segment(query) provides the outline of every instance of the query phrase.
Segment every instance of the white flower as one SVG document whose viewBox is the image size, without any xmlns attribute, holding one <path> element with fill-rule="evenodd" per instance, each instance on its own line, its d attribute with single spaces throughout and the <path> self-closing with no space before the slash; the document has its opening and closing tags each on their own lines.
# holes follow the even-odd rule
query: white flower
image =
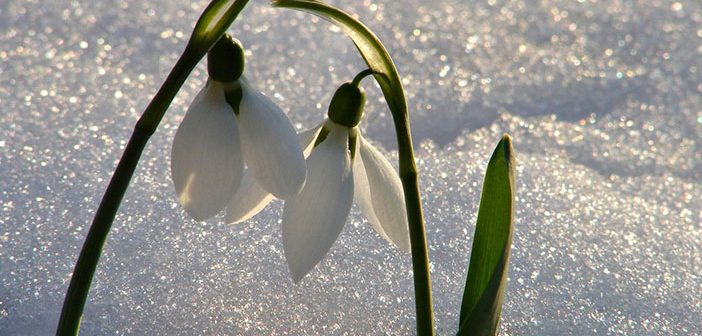
<svg viewBox="0 0 702 336">
<path fill-rule="evenodd" d="M 410 250 L 408 227 L 402 186 L 398 175 L 383 155 L 362 137 L 358 127 L 349 127 L 327 120 L 324 124 L 324 131 L 317 137 L 325 137 L 313 149 L 307 161 L 308 177 L 301 192 L 286 201 L 283 214 L 283 241 L 286 258 L 294 281 L 299 282 L 325 256 L 339 235 L 348 217 L 353 200 L 358 204 L 362 212 L 380 235 L 406 252 Z"/>
<path fill-rule="evenodd" d="M 226 208 L 225 222 L 231 224 L 238 224 L 252 217 L 261 211 L 275 196 L 263 189 L 253 176 L 247 169 L 244 173 L 243 179 L 240 186 Z M 312 146 L 321 127 L 317 127 L 303 132 L 299 134 L 299 141 L 302 148 L 304 157 L 307 157 L 312 150 Z"/>
<path fill-rule="evenodd" d="M 171 173 L 180 202 L 190 216 L 199 221 L 208 219 L 220 212 L 235 196 L 240 188 L 245 188 L 255 180 L 259 188 L 282 199 L 286 199 L 298 193 L 305 183 L 306 174 L 304 158 L 293 127 L 280 108 L 264 95 L 251 89 L 245 79 L 241 78 L 231 82 L 220 82 L 210 79 L 205 87 L 197 96 L 190 106 L 176 133 L 172 148 Z M 231 106 L 239 100 L 238 112 Z"/>
</svg>

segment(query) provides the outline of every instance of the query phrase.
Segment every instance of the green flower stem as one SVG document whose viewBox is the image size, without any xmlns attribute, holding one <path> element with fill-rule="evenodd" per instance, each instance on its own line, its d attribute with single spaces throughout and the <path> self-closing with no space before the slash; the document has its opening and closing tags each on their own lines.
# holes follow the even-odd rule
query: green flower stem
<svg viewBox="0 0 702 336">
<path fill-rule="evenodd" d="M 429 261 L 420 193 L 418 185 L 418 172 L 415 162 L 409 122 L 409 117 L 407 113 L 392 113 L 398 141 L 398 149 L 400 177 L 403 187 L 410 234 L 415 290 L 415 299 L 417 314 L 417 321 L 418 335 L 434 335 L 434 330 L 430 280 Z M 351 84 L 358 86 L 363 78 L 372 74 L 383 76 L 371 69 L 366 69 L 355 76 Z"/>
<path fill-rule="evenodd" d="M 248 2 L 248 0 L 216 0 L 211 2 L 196 25 L 191 40 L 164 83 L 150 103 L 137 123 L 120 161 L 112 177 L 94 218 L 75 267 L 62 309 L 56 336 L 78 335 L 82 316 L 89 289 L 106 239 L 122 199 L 148 140 L 157 128 L 168 107 L 188 76 L 214 43 L 220 38 Z"/>
<path fill-rule="evenodd" d="M 393 114 L 393 118 L 398 142 L 399 172 L 404 191 L 406 208 L 408 219 L 414 279 L 415 301 L 417 316 L 417 334 L 421 336 L 426 335 L 434 335 L 434 325 L 429 260 L 420 194 L 417 168 L 415 162 L 410 130 L 408 115 L 401 115 Z"/>
<path fill-rule="evenodd" d="M 272 0 L 275 7 L 291 8 L 311 12 L 328 20 L 343 29 L 347 36 L 352 39 L 362 57 L 373 73 L 382 90 L 393 117 L 398 143 L 400 177 L 404 190 L 409 226 L 415 289 L 415 300 L 417 316 L 417 334 L 421 336 L 434 335 L 434 327 L 429 262 L 418 182 L 418 174 L 415 162 L 410 131 L 408 110 L 401 81 L 393 61 L 380 40 L 367 27 L 347 13 L 337 8 L 319 1 L 309 0 Z"/>
<path fill-rule="evenodd" d="M 358 87 L 363 79 L 368 76 L 374 74 L 374 71 L 371 69 L 366 69 L 361 72 L 357 74 L 354 78 L 351 83 L 355 86 Z"/>
<path fill-rule="evenodd" d="M 77 335 L 79 330 L 83 311 L 92 279 L 108 234 L 115 216 L 147 141 L 154 132 L 163 115 L 183 83 L 197 63 L 199 59 L 186 50 L 173 69 L 164 84 L 153 99 L 138 122 L 108 186 L 96 213 L 75 267 L 63 306 L 56 335 Z"/>
</svg>

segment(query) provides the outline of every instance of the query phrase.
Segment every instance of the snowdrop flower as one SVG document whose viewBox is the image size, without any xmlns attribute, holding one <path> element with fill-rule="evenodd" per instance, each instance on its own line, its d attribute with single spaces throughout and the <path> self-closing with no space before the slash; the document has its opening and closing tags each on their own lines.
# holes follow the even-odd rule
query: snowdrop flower
<svg viewBox="0 0 702 336">
<path fill-rule="evenodd" d="M 238 224 L 252 217 L 261 211 L 275 197 L 263 188 L 256 180 L 253 176 L 245 171 L 241 184 L 229 203 L 226 208 L 225 222 L 231 224 Z M 315 138 L 322 127 L 318 127 L 303 132 L 299 134 L 299 141 L 302 148 L 304 157 L 309 156 L 313 146 Z"/>
<path fill-rule="evenodd" d="M 283 214 L 283 239 L 285 255 L 294 281 L 299 282 L 325 256 L 339 235 L 346 221 L 354 200 L 375 230 L 383 237 L 405 251 L 409 251 L 410 245 L 403 190 L 399 176 L 384 156 L 361 136 L 361 132 L 357 126 L 361 118 L 365 97 L 362 89 L 351 83 L 346 83 L 336 91 L 329 108 L 329 119 L 324 122 L 314 140 L 314 147 L 306 161 L 308 174 L 304 187 L 300 193 L 286 201 Z"/>
<path fill-rule="evenodd" d="M 222 38 L 208 54 L 208 72 L 210 76 L 205 87 L 192 102 L 176 133 L 172 148 L 171 173 L 180 202 L 193 219 L 200 221 L 213 217 L 229 204 L 242 186 L 253 183 L 266 192 L 282 199 L 286 199 L 297 194 L 303 187 L 306 176 L 306 169 L 303 155 L 295 130 L 280 108 L 262 94 L 252 89 L 242 76 L 244 61 L 243 50 L 238 42 L 227 36 Z"/>
</svg>

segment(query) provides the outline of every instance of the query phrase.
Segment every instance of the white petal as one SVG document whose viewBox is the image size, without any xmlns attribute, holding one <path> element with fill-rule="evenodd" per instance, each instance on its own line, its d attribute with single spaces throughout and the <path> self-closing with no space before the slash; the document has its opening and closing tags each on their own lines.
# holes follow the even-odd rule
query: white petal
<svg viewBox="0 0 702 336">
<path fill-rule="evenodd" d="M 244 173 L 242 181 L 240 186 L 226 208 L 225 223 L 234 224 L 240 223 L 252 217 L 258 213 L 273 199 L 273 195 L 263 189 L 255 180 L 255 179 L 248 168 Z"/>
<path fill-rule="evenodd" d="M 190 106 L 175 135 L 171 155 L 171 174 L 181 203 L 189 215 L 198 221 L 206 220 L 221 211 L 233 195 L 240 183 L 244 167 L 239 142 L 239 134 L 236 118 L 232 109 L 226 102 L 221 84 L 210 80 L 207 86 L 198 95 Z"/>
<path fill-rule="evenodd" d="M 382 154 L 369 143 L 359 134 L 357 142 L 358 150 L 354 159 L 355 198 L 362 211 L 372 225 L 383 237 L 392 242 L 405 252 L 410 251 L 409 231 L 403 189 L 399 176 L 392 166 Z"/>
<path fill-rule="evenodd" d="M 373 209 L 373 208 L 368 179 L 363 162 L 362 158 L 359 152 L 360 145 L 357 140 L 356 144 L 356 148 L 355 152 L 357 153 L 353 160 L 352 167 L 354 179 L 354 200 L 375 230 L 386 240 L 390 240 L 386 233 L 384 231 Z"/>
<path fill-rule="evenodd" d="M 304 157 L 309 157 L 310 154 L 313 148 L 314 143 L 321 129 L 323 124 L 321 124 L 316 127 L 302 132 L 298 134 L 300 142 Z"/>
<path fill-rule="evenodd" d="M 262 189 L 248 169 L 244 171 L 243 179 L 240 186 L 232 199 L 227 206 L 226 210 L 225 223 L 234 224 L 240 223 L 252 217 L 262 210 L 273 198 L 273 195 Z M 298 137 L 305 156 L 309 155 L 312 149 L 314 142 L 321 128 L 321 126 L 299 133 Z"/>
<path fill-rule="evenodd" d="M 301 193 L 286 202 L 283 214 L 283 241 L 286 258 L 294 281 L 298 282 L 325 256 L 339 235 L 348 216 L 353 201 L 353 176 L 351 172 L 351 164 L 348 149 L 348 129 L 337 128 L 331 131 L 325 140 L 316 147 L 307 161 L 308 178 Z"/>
<path fill-rule="evenodd" d="M 298 193 L 304 184 L 306 175 L 305 162 L 297 135 L 293 127 L 281 109 L 265 96 L 250 89 L 247 84 L 242 84 L 243 94 L 239 110 L 239 119 L 241 126 L 241 144 L 247 166 L 262 188 L 279 198 L 285 199 Z"/>
</svg>

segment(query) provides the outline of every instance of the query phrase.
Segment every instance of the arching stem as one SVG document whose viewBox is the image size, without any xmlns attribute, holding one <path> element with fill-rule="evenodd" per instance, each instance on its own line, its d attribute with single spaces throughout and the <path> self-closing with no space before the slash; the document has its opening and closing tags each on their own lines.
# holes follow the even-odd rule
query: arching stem
<svg viewBox="0 0 702 336">
<path fill-rule="evenodd" d="M 215 43 L 243 9 L 249 0 L 214 0 L 207 7 L 198 21 L 188 44 L 167 78 L 138 121 L 98 208 L 75 266 L 63 305 L 56 333 L 57 336 L 69 336 L 78 335 L 84 308 L 93 277 L 108 234 L 124 195 L 148 140 L 155 131 L 173 99 L 193 69 Z"/>
</svg>

